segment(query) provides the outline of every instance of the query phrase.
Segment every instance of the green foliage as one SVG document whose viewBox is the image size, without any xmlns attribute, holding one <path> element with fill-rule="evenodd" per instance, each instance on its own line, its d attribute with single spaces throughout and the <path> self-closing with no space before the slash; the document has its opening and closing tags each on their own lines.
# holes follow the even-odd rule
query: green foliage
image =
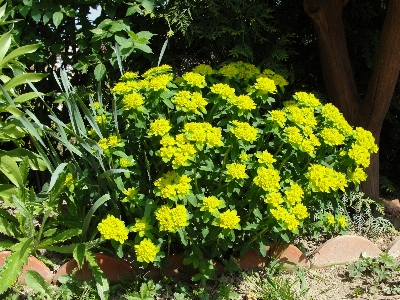
<svg viewBox="0 0 400 300">
<path fill-rule="evenodd" d="M 351 220 L 352 226 L 355 231 L 363 235 L 370 235 L 374 237 L 380 236 L 385 233 L 390 232 L 395 232 L 395 228 L 393 226 L 391 222 L 383 217 L 384 213 L 382 204 L 376 201 L 369 198 L 364 197 L 364 193 L 351 191 L 349 194 L 344 194 L 342 198 L 343 203 L 342 208 L 343 212 L 347 214 Z M 381 216 L 374 216 L 373 213 L 374 208 Z"/>
<path fill-rule="evenodd" d="M 158 293 L 161 287 L 159 284 L 156 284 L 151 280 L 146 283 L 147 282 L 143 282 L 140 287 L 140 291 L 138 292 L 128 293 L 125 295 L 125 299 L 130 300 L 152 300 Z"/>
<path fill-rule="evenodd" d="M 400 294 L 398 283 L 392 280 L 396 273 L 400 272 L 400 264 L 392 257 L 385 253 L 381 253 L 378 257 L 368 257 L 364 251 L 361 255 L 359 260 L 353 264 L 348 266 L 349 274 L 350 277 L 354 277 L 367 276 L 371 277 L 374 281 L 374 285 L 376 289 L 381 288 L 385 294 Z M 386 283 L 386 285 L 382 285 L 381 283 Z"/>
</svg>

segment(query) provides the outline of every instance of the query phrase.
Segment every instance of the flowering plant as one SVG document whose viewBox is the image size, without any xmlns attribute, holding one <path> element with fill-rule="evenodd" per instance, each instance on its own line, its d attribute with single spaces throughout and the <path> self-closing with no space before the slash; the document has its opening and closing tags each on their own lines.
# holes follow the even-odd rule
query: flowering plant
<svg viewBox="0 0 400 300">
<path fill-rule="evenodd" d="M 296 235 L 304 234 L 317 222 L 326 222 L 326 228 L 346 227 L 346 219 L 342 216 L 319 214 L 320 209 L 340 201 L 339 194 L 358 186 L 366 177 L 364 170 L 369 164 L 370 155 L 378 150 L 371 133 L 361 128 L 352 128 L 333 104 L 323 104 L 312 94 L 297 91 L 283 106 L 275 101 L 282 98 L 287 82 L 283 77 L 270 70 L 261 71 L 253 65 L 239 62 L 228 64 L 216 71 L 207 65 L 200 65 L 181 77 L 175 77 L 170 66 L 165 65 L 153 68 L 142 74 L 127 72 L 111 90 L 115 98 L 107 103 L 101 98 L 91 106 L 96 122 L 86 138 L 93 141 L 92 153 L 96 154 L 102 165 L 109 166 L 106 183 L 97 185 L 98 191 L 111 194 L 112 202 L 97 227 L 103 239 L 110 239 L 120 254 L 123 247 L 135 253 L 137 262 L 162 265 L 162 258 L 170 254 L 171 246 L 176 251 L 185 251 L 185 262 L 201 270 L 200 278 L 204 278 L 213 267 L 208 259 L 215 258 L 226 260 L 232 252 L 244 252 L 251 248 L 266 256 L 266 245 L 271 241 L 291 241 Z M 96 185 L 87 181 L 89 177 L 75 174 L 70 178 L 87 190 Z M 335 220 L 341 221 L 334 227 Z"/>
</svg>

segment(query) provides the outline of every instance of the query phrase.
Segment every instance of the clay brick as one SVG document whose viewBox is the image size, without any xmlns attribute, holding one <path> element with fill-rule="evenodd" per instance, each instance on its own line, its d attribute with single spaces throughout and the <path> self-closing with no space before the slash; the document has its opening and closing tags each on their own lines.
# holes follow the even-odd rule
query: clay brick
<svg viewBox="0 0 400 300">
<path fill-rule="evenodd" d="M 395 258 L 400 257 L 400 236 L 393 241 L 389 244 L 387 252 L 389 255 L 395 257 Z"/>
</svg>

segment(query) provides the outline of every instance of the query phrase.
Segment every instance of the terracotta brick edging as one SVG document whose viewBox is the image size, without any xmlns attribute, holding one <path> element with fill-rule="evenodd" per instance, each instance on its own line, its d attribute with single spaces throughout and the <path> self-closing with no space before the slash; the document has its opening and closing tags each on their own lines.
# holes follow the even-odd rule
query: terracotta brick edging
<svg viewBox="0 0 400 300">
<path fill-rule="evenodd" d="M 368 256 L 373 257 L 379 256 L 382 252 L 374 243 L 363 237 L 352 235 L 343 235 L 330 239 L 319 247 L 313 256 L 309 258 L 295 246 L 291 244 L 278 247 L 274 244 L 270 247 L 266 246 L 268 257 L 263 257 L 257 254 L 252 250 L 248 251 L 243 257 L 237 259 L 238 265 L 242 270 L 251 269 L 258 269 L 266 267 L 271 257 L 279 258 L 280 261 L 286 264 L 289 268 L 297 265 L 302 267 L 315 269 L 320 268 L 325 268 L 331 266 L 351 263 L 358 260 L 362 252 L 365 252 Z M 75 260 L 71 260 L 63 265 L 54 276 L 48 268 L 42 262 L 31 256 L 28 258 L 28 265 L 25 264 L 23 274 L 18 279 L 21 283 L 25 283 L 24 276 L 26 270 L 30 269 L 35 270 L 44 277 L 47 282 L 57 283 L 59 277 L 65 274 L 71 274 L 74 268 L 78 267 L 77 280 L 85 280 L 93 278 L 89 268 L 86 264 L 80 269 Z M 98 253 L 94 255 L 100 267 L 110 282 L 115 282 L 122 278 L 129 279 L 138 274 L 130 263 L 122 259 L 117 259 L 102 253 Z M 187 276 L 186 267 L 183 263 L 183 256 L 178 254 L 172 254 L 169 259 L 172 264 L 161 272 L 158 268 L 150 268 L 145 277 L 156 278 L 164 275 L 173 277 L 180 276 Z M 393 257 L 400 257 L 400 236 L 390 243 L 386 252 Z M 4 262 L 5 258 L 12 252 L 4 251 L 0 253 L 0 267 Z M 220 263 L 215 262 L 217 276 L 223 274 L 223 267 Z"/>
</svg>

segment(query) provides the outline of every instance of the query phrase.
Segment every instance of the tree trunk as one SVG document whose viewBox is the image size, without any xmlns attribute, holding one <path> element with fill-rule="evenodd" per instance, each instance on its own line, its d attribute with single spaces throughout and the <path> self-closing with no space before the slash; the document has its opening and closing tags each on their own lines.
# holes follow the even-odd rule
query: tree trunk
<svg viewBox="0 0 400 300">
<path fill-rule="evenodd" d="M 372 132 L 378 145 L 383 121 L 388 110 L 400 70 L 400 0 L 390 0 L 377 52 L 372 74 L 364 101 L 360 102 L 349 57 L 342 17 L 342 10 L 349 0 L 304 0 L 303 4 L 305 11 L 312 20 L 316 34 L 323 74 L 329 100 L 338 107 L 351 125 L 360 126 Z M 360 186 L 367 197 L 379 199 L 379 154 L 374 154 L 371 158 L 371 165 L 367 168 L 368 180 Z"/>
</svg>

